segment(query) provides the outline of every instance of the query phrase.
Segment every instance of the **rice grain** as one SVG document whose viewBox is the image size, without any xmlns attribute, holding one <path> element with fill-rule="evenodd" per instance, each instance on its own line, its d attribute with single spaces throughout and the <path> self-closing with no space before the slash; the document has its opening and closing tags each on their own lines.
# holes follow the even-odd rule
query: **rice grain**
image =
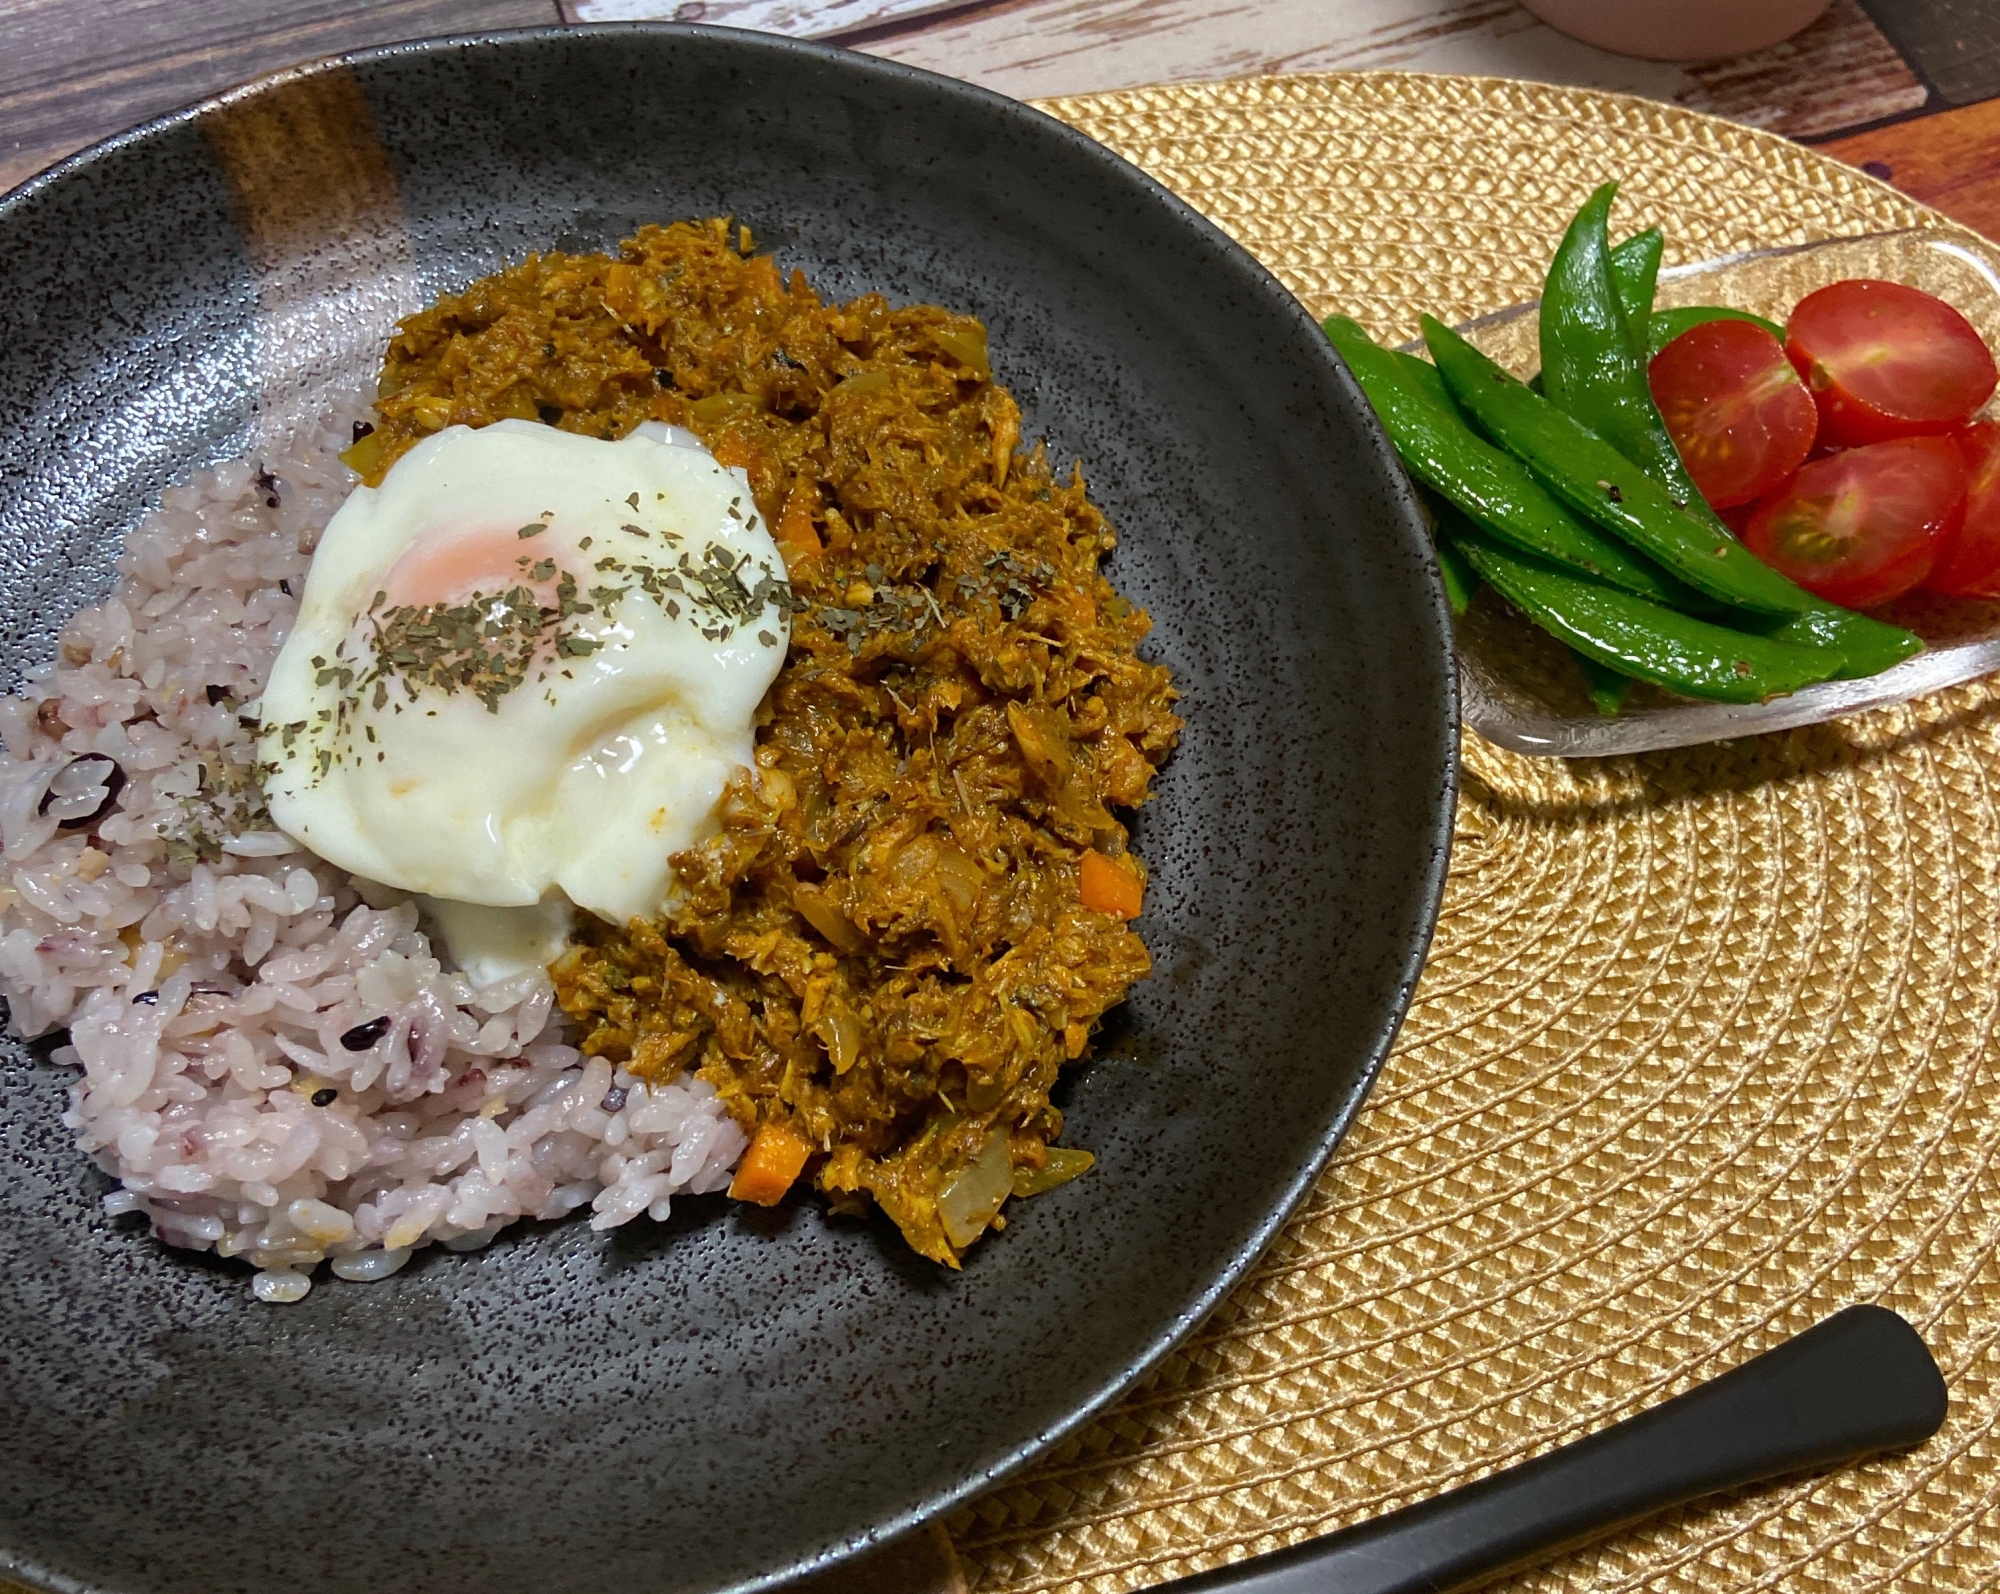
<svg viewBox="0 0 2000 1594">
<path fill-rule="evenodd" d="M 553 987 L 539 971 L 478 989 L 440 959 L 407 897 L 333 869 L 271 826 L 257 786 L 255 700 L 296 613 L 311 546 L 356 479 L 338 460 L 359 400 L 278 457 L 224 463 L 171 490 L 126 542 L 111 595 L 69 621 L 56 654 L 0 704 L 0 977 L 13 1032 L 29 1039 L 68 1029 L 51 1062 L 77 1071 L 63 1122 L 116 1187 L 102 1198 L 107 1214 L 143 1213 L 163 1242 L 245 1259 L 260 1300 L 301 1300 L 321 1260 L 346 1281 L 388 1278 L 425 1244 L 474 1250 L 519 1217 L 558 1218 L 589 1204 L 594 1229 L 669 1213 L 673 1194 L 723 1189 L 747 1139 L 706 1085 L 690 1077 L 652 1089 L 601 1059 L 584 1060 L 554 1022 Z"/>
</svg>

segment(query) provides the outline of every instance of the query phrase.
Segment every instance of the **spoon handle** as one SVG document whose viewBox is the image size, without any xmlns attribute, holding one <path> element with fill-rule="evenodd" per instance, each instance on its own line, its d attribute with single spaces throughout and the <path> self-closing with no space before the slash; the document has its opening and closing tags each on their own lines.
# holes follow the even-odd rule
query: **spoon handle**
<svg viewBox="0 0 2000 1594">
<path fill-rule="evenodd" d="M 1862 1304 L 1848 1308 L 1779 1346 L 1681 1395 L 1570 1445 L 1414 1506 L 1293 1547 L 1166 1585 L 1176 1594 L 1442 1594 L 1467 1590 L 1700 1496 L 1919 1443 L 1939 1429 L 1948 1399 L 1941 1374 L 1916 1331 L 1892 1310 Z"/>
</svg>

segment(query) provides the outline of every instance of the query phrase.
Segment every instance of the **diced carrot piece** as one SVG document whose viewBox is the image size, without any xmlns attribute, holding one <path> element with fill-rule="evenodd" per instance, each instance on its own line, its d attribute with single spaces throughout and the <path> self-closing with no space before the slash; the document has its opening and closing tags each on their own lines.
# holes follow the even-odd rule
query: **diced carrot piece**
<svg viewBox="0 0 2000 1594">
<path fill-rule="evenodd" d="M 726 469 L 741 466 L 747 468 L 753 464 L 757 458 L 756 451 L 750 443 L 735 434 L 723 436 L 713 447 L 712 452 L 717 462 Z"/>
<path fill-rule="evenodd" d="M 1080 897 L 1084 906 L 1128 920 L 1137 916 L 1142 910 L 1144 883 L 1135 869 L 1128 861 L 1108 857 L 1091 848 L 1082 853 L 1080 864 Z"/>
<path fill-rule="evenodd" d="M 810 476 L 801 471 L 788 494 L 778 526 L 775 540 L 789 572 L 802 560 L 820 554 L 822 545 L 812 518 L 812 512 L 818 501 L 817 485 Z"/>
<path fill-rule="evenodd" d="M 759 1129 L 737 1167 L 729 1192 L 732 1198 L 764 1206 L 774 1206 L 784 1195 L 803 1169 L 812 1149 L 808 1142 L 787 1126 L 777 1122 L 765 1122 Z"/>
</svg>

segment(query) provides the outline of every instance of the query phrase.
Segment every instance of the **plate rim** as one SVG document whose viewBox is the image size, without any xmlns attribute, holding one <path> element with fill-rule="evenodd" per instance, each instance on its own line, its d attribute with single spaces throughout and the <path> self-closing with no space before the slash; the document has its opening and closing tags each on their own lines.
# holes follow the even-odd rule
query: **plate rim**
<svg viewBox="0 0 2000 1594">
<path fill-rule="evenodd" d="M 1243 244 L 1144 169 L 1043 108 L 962 79 L 825 43 L 721 25 L 668 21 L 623 21 L 541 25 L 420 37 L 308 58 L 189 102 L 94 141 L 0 194 L 0 230 L 26 203 L 115 153 L 291 83 L 369 63 L 482 49 L 519 48 L 609 37 L 720 38 L 780 56 L 800 57 L 960 97 L 1002 116 L 1024 119 L 1092 164 L 1143 191 L 1201 239 L 1210 253 L 1305 335 L 1303 342 L 1348 400 L 1384 501 L 1418 558 L 1438 664 L 1437 780 L 1426 857 L 1414 897 L 1415 926 L 1384 1002 L 1389 1015 L 1318 1144 L 1212 1280 L 1058 1421 L 917 1503 L 855 1530 L 838 1544 L 764 1574 L 718 1588 L 712 1594 L 757 1594 L 836 1567 L 922 1527 L 1031 1464 L 1130 1390 L 1210 1315 L 1275 1241 L 1352 1127 L 1401 1031 L 1436 932 L 1450 863 L 1462 774 L 1462 683 L 1442 581 L 1416 499 L 1384 431 L 1355 380 L 1304 304 Z M 48 1594 L 128 1594 L 122 1587 L 82 1580 L 43 1566 L 0 1543 L 0 1573 Z"/>
</svg>

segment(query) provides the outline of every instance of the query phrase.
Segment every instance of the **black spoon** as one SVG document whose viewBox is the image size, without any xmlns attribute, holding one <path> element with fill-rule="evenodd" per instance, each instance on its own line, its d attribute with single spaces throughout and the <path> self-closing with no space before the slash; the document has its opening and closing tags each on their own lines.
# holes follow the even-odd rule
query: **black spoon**
<svg viewBox="0 0 2000 1594">
<path fill-rule="evenodd" d="M 1850 1307 L 1778 1347 L 1669 1401 L 1568 1446 L 1414 1506 L 1293 1547 L 1162 1586 L 1178 1594 L 1446 1594 L 1468 1590 L 1701 1496 L 1920 1443 L 1942 1426 L 1948 1403 L 1942 1376 L 1916 1331 L 1897 1314 L 1879 1306 Z"/>
</svg>

